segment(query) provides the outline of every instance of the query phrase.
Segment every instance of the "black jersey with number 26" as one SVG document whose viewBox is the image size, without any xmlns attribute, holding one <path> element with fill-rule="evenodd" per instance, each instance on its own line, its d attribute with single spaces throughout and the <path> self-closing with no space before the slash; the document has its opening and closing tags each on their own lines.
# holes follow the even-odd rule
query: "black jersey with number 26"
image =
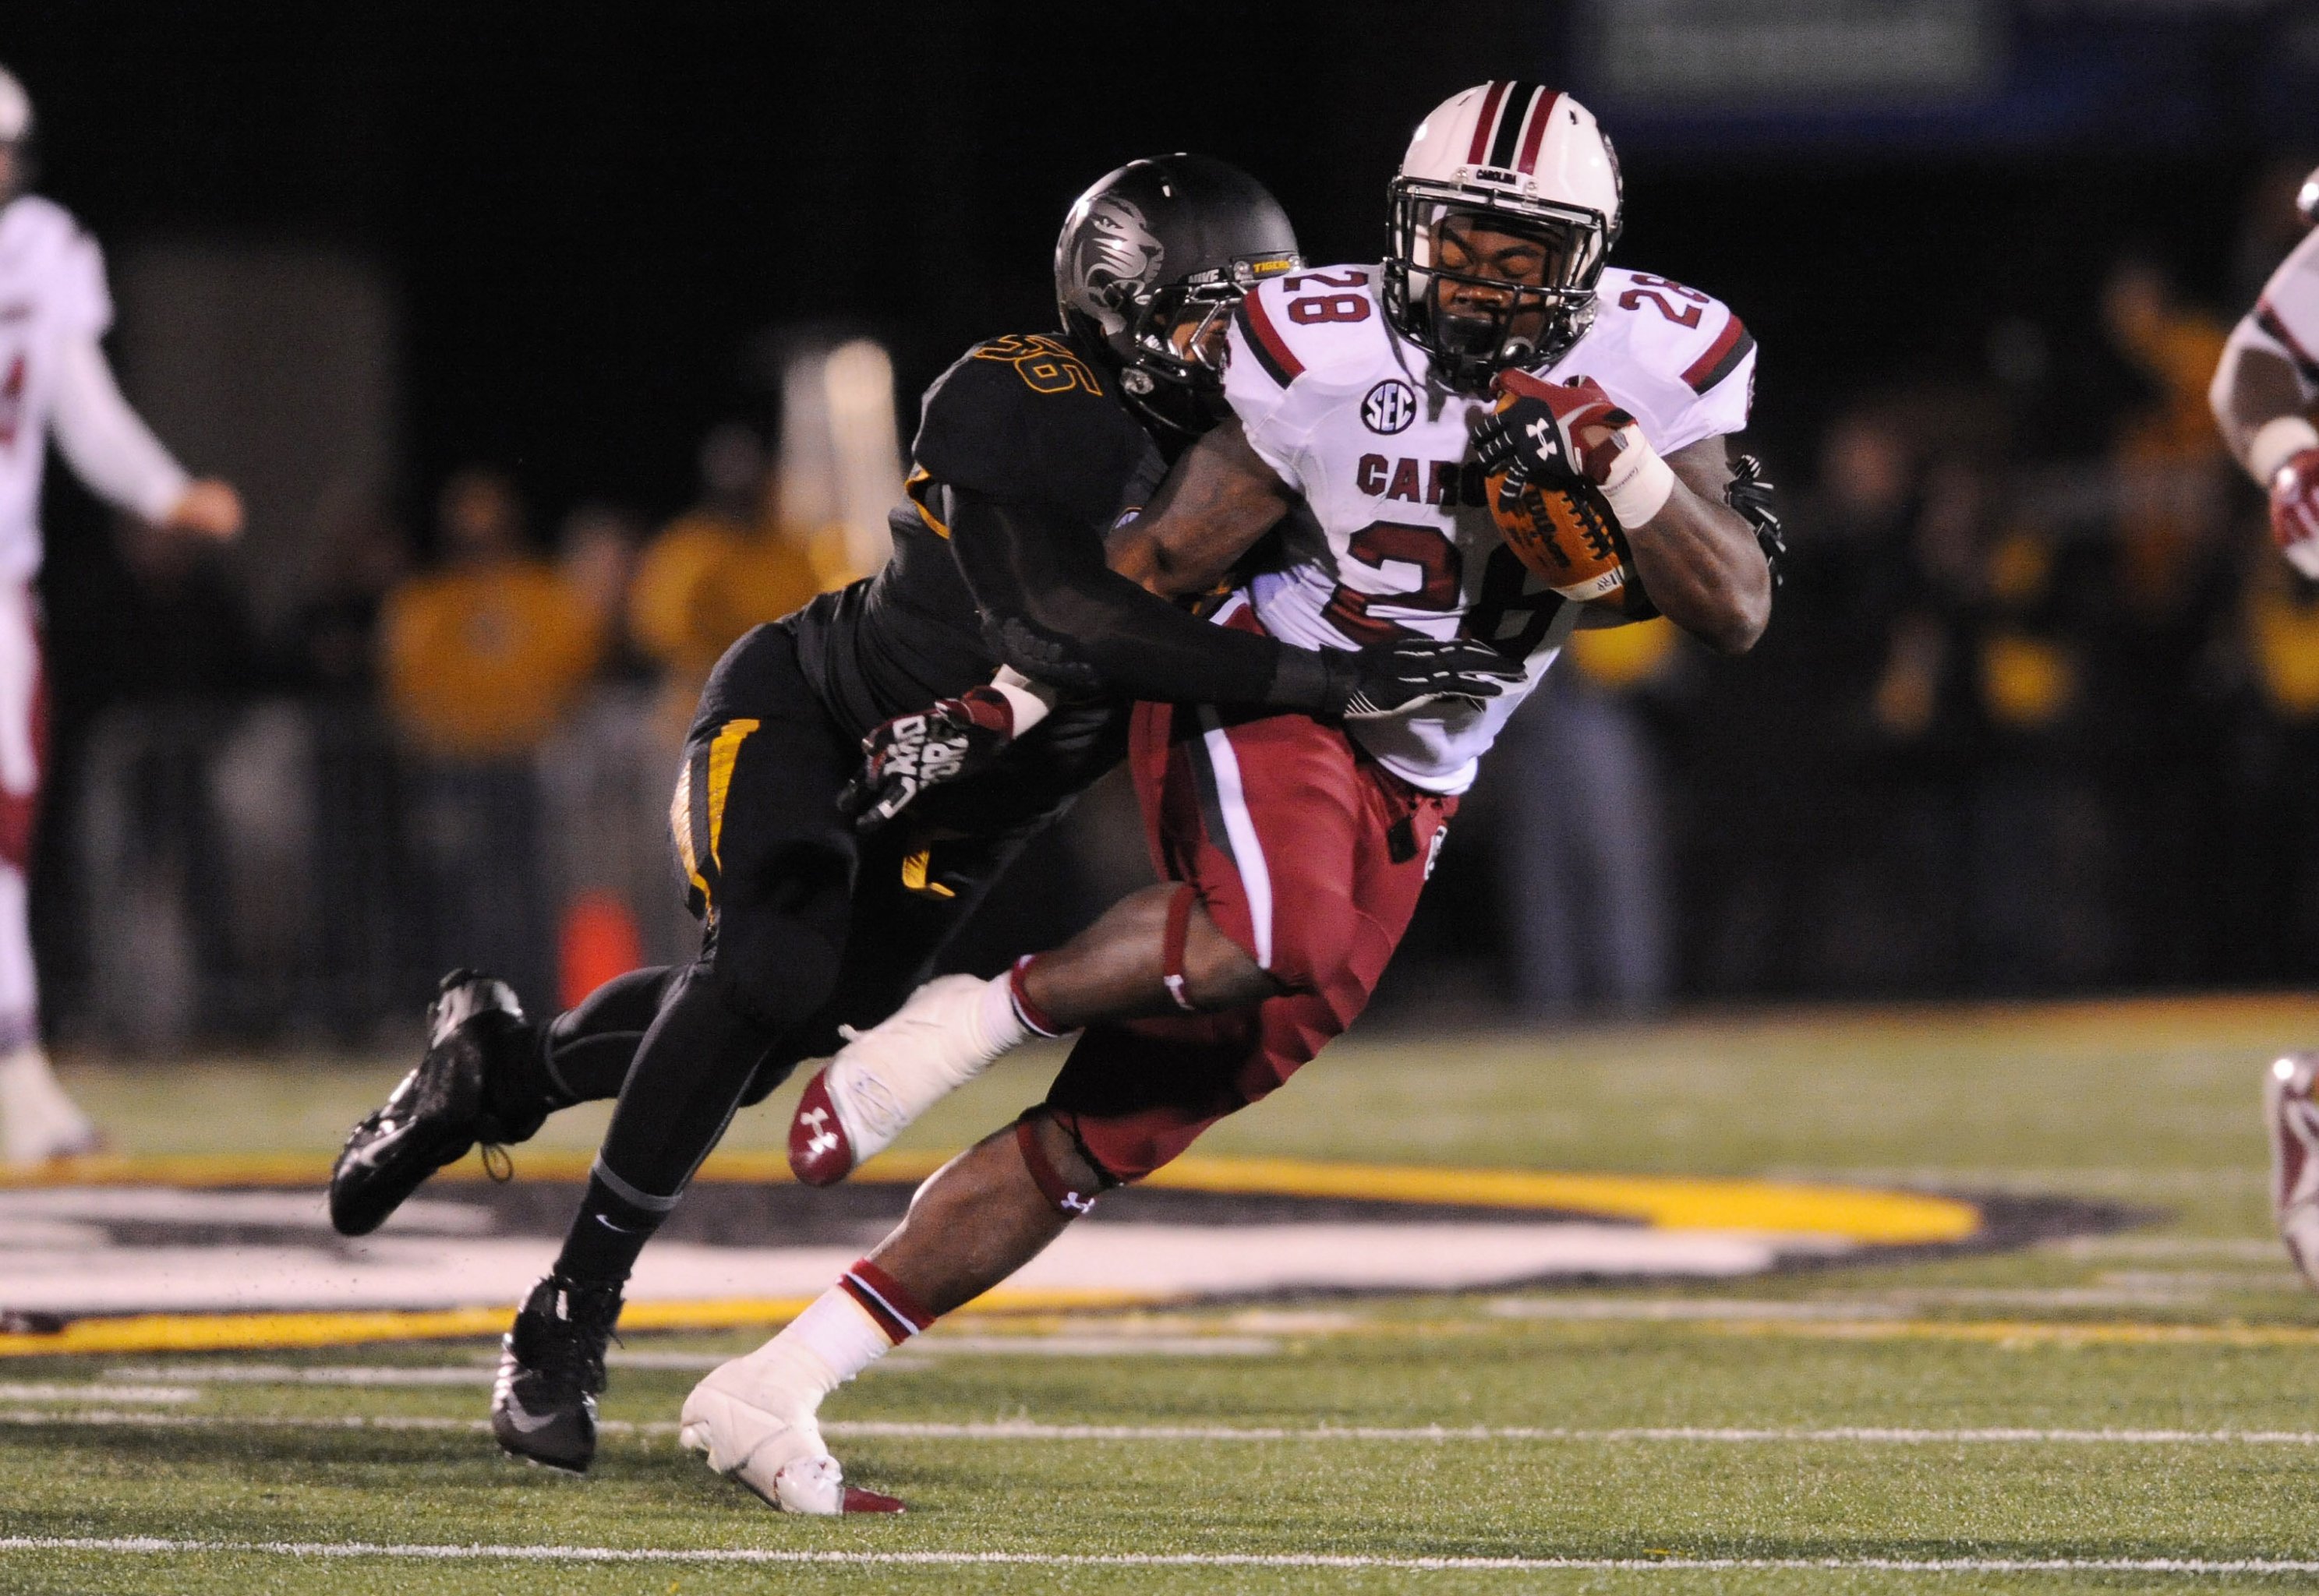
<svg viewBox="0 0 2319 1596">
<path fill-rule="evenodd" d="M 1060 335 L 1011 335 L 979 343 L 938 379 L 925 393 L 905 501 L 890 516 L 893 557 L 878 575 L 817 599 L 794 618 L 805 672 L 839 724 L 855 732 L 988 681 L 1000 663 L 950 546 L 938 488 L 947 486 L 1034 510 L 1099 541 L 1127 510 L 1143 505 L 1165 472 L 1165 462 L 1150 437 L 1120 401 L 1114 381 Z M 1060 709 L 1043 741 L 1085 738 L 1091 729 L 1076 721 L 1115 718 L 1123 706 Z"/>
</svg>

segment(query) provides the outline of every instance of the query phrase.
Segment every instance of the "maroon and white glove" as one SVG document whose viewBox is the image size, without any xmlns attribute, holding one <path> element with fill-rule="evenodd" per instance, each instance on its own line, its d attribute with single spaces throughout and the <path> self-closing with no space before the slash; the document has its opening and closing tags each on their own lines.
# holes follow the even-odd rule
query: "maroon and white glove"
<svg viewBox="0 0 2319 1596">
<path fill-rule="evenodd" d="M 1577 477 L 1600 489 L 1624 528 L 1632 529 L 1651 519 L 1664 506 L 1674 486 L 1673 471 L 1644 436 L 1634 418 L 1590 377 L 1576 376 L 1558 384 L 1521 371 L 1505 371 L 1495 379 L 1498 405 L 1475 432 L 1476 455 L 1487 473 L 1506 473 L 1501 493 L 1516 499 L 1529 482 Z"/>
<path fill-rule="evenodd" d="M 860 832 L 872 832 L 893 819 L 929 787 L 961 779 L 988 767 L 1017 735 L 1015 708 L 1008 696 L 994 686 L 980 686 L 935 703 L 925 710 L 892 718 L 872 728 L 862 739 L 863 764 L 838 797 L 838 806 Z"/>
<path fill-rule="evenodd" d="M 2301 450 L 2278 466 L 2269 478 L 2269 516 L 2273 539 L 2286 557 L 2305 577 L 2319 581 L 2319 446 Z"/>
</svg>

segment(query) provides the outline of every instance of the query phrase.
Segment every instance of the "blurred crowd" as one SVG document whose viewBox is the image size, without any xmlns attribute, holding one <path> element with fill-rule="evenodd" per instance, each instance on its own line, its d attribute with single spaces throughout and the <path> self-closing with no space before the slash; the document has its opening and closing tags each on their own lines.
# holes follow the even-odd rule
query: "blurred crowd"
<svg viewBox="0 0 2319 1596">
<path fill-rule="evenodd" d="M 414 530 L 376 501 L 350 502 L 331 518 L 301 606 L 268 641 L 222 557 L 122 527 L 144 662 L 87 733 L 61 823 L 78 897 L 137 905 L 134 935 L 86 942 L 59 963 L 66 1002 L 118 1040 L 166 1045 L 196 1033 L 307 1023 L 349 1034 L 410 1007 L 428 972 L 471 963 L 505 972 L 533 1004 L 551 1003 L 645 961 L 679 957 L 688 938 L 661 834 L 682 735 L 709 668 L 742 632 L 861 573 L 847 528 L 799 514 L 757 430 L 728 421 L 703 440 L 696 502 L 657 527 L 609 502 L 582 501 L 542 537 L 512 476 L 486 464 L 453 471 L 433 497 L 431 524 Z"/>
<path fill-rule="evenodd" d="M 2306 981 L 2319 977 L 2319 594 L 2271 550 L 2261 498 L 2223 451 L 2206 396 L 2227 330 L 2299 235 L 2289 198 L 2300 163 L 2284 163 L 2253 197 L 2233 255 L 2228 306 L 2194 302 L 2153 257 L 2121 253 L 2098 288 L 2097 343 L 2084 350 L 2026 320 L 1992 327 L 1979 359 L 1926 380 L 1855 393 L 1828 416 L 1810 458 L 1780 463 L 1791 553 L 1771 631 L 1753 654 L 1735 663 L 1629 632 L 1588 636 L 1538 717 L 1484 778 L 1504 821 L 1494 880 L 1467 889 L 1503 899 L 1520 1001 L 1535 1013 L 1649 1009 L 1674 997 L 1953 996 Z"/>
</svg>

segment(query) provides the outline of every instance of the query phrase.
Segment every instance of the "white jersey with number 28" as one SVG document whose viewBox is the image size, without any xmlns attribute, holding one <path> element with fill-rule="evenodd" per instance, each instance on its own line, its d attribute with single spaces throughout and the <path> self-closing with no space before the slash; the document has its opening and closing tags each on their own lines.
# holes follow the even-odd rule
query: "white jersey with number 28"
<svg viewBox="0 0 2319 1596">
<path fill-rule="evenodd" d="M 1529 573 L 1504 545 L 1488 509 L 1470 435 L 1490 403 L 1434 384 L 1425 355 L 1390 327 L 1380 297 L 1377 266 L 1349 265 L 1269 281 L 1248 294 L 1232 329 L 1224 390 L 1252 447 L 1302 499 L 1285 523 L 1283 560 L 1248 585 L 1258 616 L 1275 636 L 1309 647 L 1356 648 L 1408 635 L 1484 637 L 1526 666 L 1526 680 L 1483 706 L 1438 705 L 1402 717 L 1356 724 L 1351 732 L 1386 768 L 1424 790 L 1456 794 L 1472 783 L 1479 758 L 1557 655 L 1578 612 Z M 1745 427 L 1752 392 L 1755 346 L 1737 316 L 1708 295 L 1661 278 L 1612 268 L 1602 274 L 1595 323 L 1548 372 L 1557 379 L 1588 375 L 1629 412 L 1661 455 Z"/>
</svg>

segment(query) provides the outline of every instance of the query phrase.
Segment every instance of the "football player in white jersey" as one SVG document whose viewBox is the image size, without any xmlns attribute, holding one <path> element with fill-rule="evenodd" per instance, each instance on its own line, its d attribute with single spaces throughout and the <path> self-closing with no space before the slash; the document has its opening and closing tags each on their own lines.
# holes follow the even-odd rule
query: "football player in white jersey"
<svg viewBox="0 0 2319 1596">
<path fill-rule="evenodd" d="M 2314 230 L 2278 265 L 2255 303 L 2233 329 L 2210 388 L 2210 402 L 2226 446 L 2269 496 L 2271 536 L 2283 555 L 2306 578 L 2319 581 L 2319 431 L 2311 419 L 2319 397 L 2319 230 Z M 2292 1258 L 2307 1281 L 2319 1286 L 2319 1103 L 2314 1103 L 2314 1084 L 2319 1082 L 2319 1051 L 2281 1056 L 2265 1072 L 2265 1118 L 2272 1149 L 2272 1189 L 2275 1220 Z M 2319 169 L 2302 185 L 2297 204 L 2306 223 L 2319 223 Z"/>
<path fill-rule="evenodd" d="M 47 441 L 51 434 L 76 473 L 99 498 L 158 525 L 220 539 L 236 535 L 243 519 L 240 500 L 229 484 L 190 479 L 122 399 L 100 344 L 113 311 L 101 251 L 64 207 L 23 191 L 31 177 L 32 106 L 19 81 L 0 68 L 0 1158 L 14 1166 L 94 1151 L 97 1132 L 56 1081 L 40 1041 L 36 982 L 28 929 L 26 871 L 45 758 L 45 691 L 34 582 L 43 557 L 39 510 Z"/>
<path fill-rule="evenodd" d="M 1298 273 L 1252 290 L 1235 314 L 1223 383 L 1232 415 L 1191 450 L 1142 517 L 1114 534 L 1112 564 L 1169 597 L 1208 591 L 1277 526 L 1283 552 L 1216 609 L 1215 623 L 1339 651 L 1408 635 L 1487 639 L 1525 672 L 1497 701 L 1443 703 L 1362 724 L 1181 705 L 1138 705 L 1130 760 L 1161 884 L 1123 900 L 1078 939 L 988 982 L 956 976 L 929 983 L 893 1018 L 858 1037 L 809 1086 L 791 1126 L 791 1165 L 816 1185 L 841 1177 L 942 1094 L 1033 1035 L 1084 1032 L 1044 1101 L 930 1178 L 900 1225 L 780 1337 L 704 1378 L 683 1406 L 680 1436 L 717 1468 L 779 1503 L 781 1469 L 822 1448 L 814 1417 L 823 1396 L 887 1349 L 1021 1267 L 1107 1188 L 1144 1177 L 1180 1154 L 1209 1124 L 1273 1091 L 1359 1014 L 1406 926 L 1450 816 L 1506 716 L 1543 675 L 1575 625 L 1617 623 L 1547 589 L 1504 548 L 1482 487 L 1492 464 L 1530 478 L 1584 474 L 1611 500 L 1650 603 L 1720 651 L 1745 651 L 1767 624 L 1772 586 L 1767 548 L 1726 451 L 1748 415 L 1755 345 L 1736 316 L 1707 295 L 1658 277 L 1604 268 L 1621 216 L 1619 174 L 1609 145 L 1583 105 L 1548 88 L 1498 81 L 1453 96 L 1421 126 L 1392 187 L 1394 250 L 1385 262 Z"/>
</svg>

